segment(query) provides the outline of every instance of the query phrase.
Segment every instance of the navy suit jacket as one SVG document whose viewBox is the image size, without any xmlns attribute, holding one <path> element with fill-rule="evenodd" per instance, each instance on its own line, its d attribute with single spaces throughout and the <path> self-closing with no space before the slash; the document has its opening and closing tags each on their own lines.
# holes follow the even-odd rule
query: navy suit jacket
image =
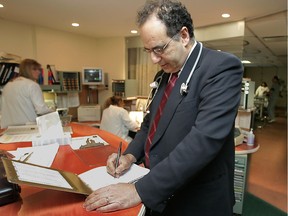
<svg viewBox="0 0 288 216">
<path fill-rule="evenodd" d="M 240 97 L 243 68 L 239 59 L 230 54 L 203 48 L 201 56 L 189 84 L 188 92 L 185 96 L 180 94 L 180 85 L 185 83 L 201 47 L 198 43 L 186 63 L 172 91 L 161 116 L 150 150 L 150 172 L 135 184 L 136 189 L 144 204 L 151 209 L 164 215 L 191 215 L 195 216 L 216 215 L 232 215 L 234 200 L 233 178 L 234 174 L 234 121 L 237 113 Z M 125 154 L 132 153 L 139 161 L 144 155 L 145 145 L 148 133 L 160 102 L 166 85 L 170 75 L 163 72 L 161 84 L 150 107 L 150 113 L 145 116 L 141 129 L 126 150 Z"/>
</svg>

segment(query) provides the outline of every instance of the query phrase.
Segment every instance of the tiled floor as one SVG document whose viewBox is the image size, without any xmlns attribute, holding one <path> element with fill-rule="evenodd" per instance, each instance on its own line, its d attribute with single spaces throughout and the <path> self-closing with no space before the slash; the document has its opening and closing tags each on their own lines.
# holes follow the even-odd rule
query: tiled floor
<svg viewBox="0 0 288 216">
<path fill-rule="evenodd" d="M 260 198 L 264 200 L 283 211 L 287 212 L 287 119 L 284 115 L 283 117 L 277 117 L 277 121 L 270 124 L 266 124 L 263 128 L 259 128 L 255 130 L 255 136 L 257 141 L 260 145 L 260 149 L 255 153 L 250 156 L 249 166 L 248 183 L 247 190 L 251 193 Z"/>
</svg>

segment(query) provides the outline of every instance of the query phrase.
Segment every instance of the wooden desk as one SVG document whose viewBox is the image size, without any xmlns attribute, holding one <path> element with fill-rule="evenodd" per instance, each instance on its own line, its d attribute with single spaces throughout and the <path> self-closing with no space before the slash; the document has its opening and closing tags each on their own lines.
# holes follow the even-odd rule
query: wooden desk
<svg viewBox="0 0 288 216">
<path fill-rule="evenodd" d="M 21 196 L 22 200 L 17 202 L 0 207 L 0 215 L 11 216 L 21 215 L 26 216 L 38 216 L 45 215 L 54 216 L 58 215 L 95 216 L 116 216 L 120 215 L 131 216 L 135 216 L 139 214 L 142 204 L 132 208 L 110 213 L 87 212 L 82 206 L 85 199 L 84 195 L 46 189 L 33 187 L 25 185 L 21 185 Z M 51 167 L 68 171 L 73 172 L 78 174 L 88 170 L 96 166 L 105 165 L 107 157 L 110 152 L 108 151 L 105 153 L 95 155 L 95 164 L 93 165 L 85 163 L 85 161 L 79 152 L 72 150 L 69 145 L 60 146 L 60 147 L 58 152 Z M 73 137 L 92 135 L 96 134 L 100 136 L 111 145 L 110 151 L 112 151 L 114 147 L 116 153 L 120 141 L 123 141 L 123 150 L 127 149 L 127 143 L 123 140 L 109 133 L 93 127 L 70 123 L 73 130 Z M 27 147 L 32 145 L 30 141 L 20 143 L 0 144 L 0 149 L 5 150 L 13 150 L 19 147 Z M 89 157 L 89 161 L 86 157 L 86 162 L 93 160 L 93 155 Z M 98 147 L 91 148 L 91 151 L 96 152 Z M 84 150 L 88 152 L 88 149 Z"/>
</svg>

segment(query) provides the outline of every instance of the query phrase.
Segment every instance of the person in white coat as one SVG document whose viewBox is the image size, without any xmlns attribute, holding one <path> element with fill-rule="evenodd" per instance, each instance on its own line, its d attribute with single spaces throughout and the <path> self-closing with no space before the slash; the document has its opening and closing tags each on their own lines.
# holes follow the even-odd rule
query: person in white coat
<svg viewBox="0 0 288 216">
<path fill-rule="evenodd" d="M 128 111 L 123 108 L 124 107 L 124 103 L 121 97 L 117 96 L 113 96 L 109 98 L 108 98 L 104 106 L 104 110 L 102 116 L 100 127 L 100 129 L 107 131 L 116 135 L 120 137 L 129 143 L 132 141 L 132 138 L 128 136 L 129 130 L 135 131 L 139 127 L 137 123 L 130 119 Z"/>
<path fill-rule="evenodd" d="M 31 122 L 36 123 L 36 117 L 40 115 L 46 114 L 53 111 L 45 104 L 44 99 L 41 88 L 37 82 L 41 71 L 41 65 L 36 61 L 32 59 L 24 59 L 20 64 L 19 72 L 19 76 L 13 79 L 6 84 L 3 89 L 2 94 L 2 109 L 1 128 L 5 128 L 9 126 L 24 125 Z"/>
<path fill-rule="evenodd" d="M 262 82 L 261 84 L 257 89 L 255 93 L 255 98 L 262 98 L 266 97 L 267 93 L 269 93 L 269 88 L 266 82 Z"/>
</svg>

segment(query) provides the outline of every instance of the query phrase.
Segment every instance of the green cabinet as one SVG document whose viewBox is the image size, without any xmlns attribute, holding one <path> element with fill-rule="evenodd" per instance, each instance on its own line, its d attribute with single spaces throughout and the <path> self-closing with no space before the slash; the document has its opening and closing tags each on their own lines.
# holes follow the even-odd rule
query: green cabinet
<svg viewBox="0 0 288 216">
<path fill-rule="evenodd" d="M 238 214 L 242 214 L 244 198 L 246 188 L 247 170 L 247 162 L 248 162 L 247 158 L 247 154 L 242 154 L 244 155 L 235 155 L 235 159 L 234 178 L 234 184 L 235 200 L 236 202 L 233 209 L 233 213 Z"/>
</svg>

